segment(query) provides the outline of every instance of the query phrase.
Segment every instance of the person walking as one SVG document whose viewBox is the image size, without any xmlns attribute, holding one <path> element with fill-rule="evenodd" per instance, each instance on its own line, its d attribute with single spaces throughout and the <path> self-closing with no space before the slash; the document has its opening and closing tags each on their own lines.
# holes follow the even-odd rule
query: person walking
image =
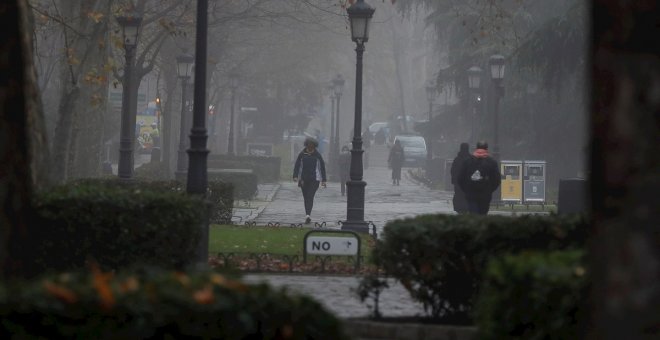
<svg viewBox="0 0 660 340">
<path fill-rule="evenodd" d="M 341 152 L 339 156 L 338 165 L 339 169 L 338 170 L 340 181 L 341 195 L 345 197 L 346 187 L 346 183 L 349 179 L 350 166 L 351 156 L 348 146 L 343 146 Z"/>
<path fill-rule="evenodd" d="M 403 148 L 399 140 L 396 140 L 390 151 L 388 158 L 388 163 L 392 171 L 392 177 L 393 185 L 400 185 L 401 171 L 405 157 Z"/>
<path fill-rule="evenodd" d="M 459 151 L 453 161 L 450 172 L 451 176 L 451 182 L 454 188 L 453 205 L 454 211 L 460 214 L 464 214 L 468 212 L 468 205 L 466 200 L 464 191 L 461 188 L 459 184 L 459 176 L 465 161 L 471 157 L 469 150 L 469 143 L 461 143 Z"/>
<path fill-rule="evenodd" d="M 310 215 L 313 207 L 314 196 L 320 185 L 326 188 L 326 172 L 324 160 L 317 149 L 318 143 L 314 138 L 307 138 L 304 143 L 304 148 L 298 156 L 294 166 L 293 177 L 294 182 L 297 182 L 302 191 L 304 202 L 306 216 L 305 223 L 310 223 L 311 219 Z"/>
<path fill-rule="evenodd" d="M 492 193 L 499 187 L 501 180 L 501 175 L 498 162 L 488 155 L 488 144 L 484 141 L 479 141 L 472 156 L 465 160 L 459 176 L 459 186 L 464 191 L 468 207 L 468 211 L 472 214 L 487 215 L 492 197 Z"/>
</svg>

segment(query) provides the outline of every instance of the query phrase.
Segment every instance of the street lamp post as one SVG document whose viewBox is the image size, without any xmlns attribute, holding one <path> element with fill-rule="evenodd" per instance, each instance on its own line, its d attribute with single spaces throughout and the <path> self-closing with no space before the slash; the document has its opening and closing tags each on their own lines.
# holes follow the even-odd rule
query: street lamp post
<svg viewBox="0 0 660 340">
<path fill-rule="evenodd" d="M 185 175 L 187 163 L 186 150 L 186 121 L 188 110 L 187 95 L 188 81 L 191 75 L 192 69 L 194 62 L 194 57 L 184 53 L 176 58 L 177 62 L 177 70 L 178 76 L 181 81 L 181 105 L 180 128 L 179 145 L 177 155 L 177 159 L 176 178 L 181 178 Z"/>
<path fill-rule="evenodd" d="M 332 80 L 334 96 L 336 99 L 336 112 L 334 115 L 335 120 L 333 124 L 334 130 L 334 136 L 332 148 L 332 152 L 335 162 L 338 162 L 339 157 L 340 127 L 339 129 L 340 119 L 340 102 L 344 87 L 345 81 L 341 74 L 337 74 L 337 76 Z M 340 171 L 339 167 L 335 166 L 336 169 Z"/>
<path fill-rule="evenodd" d="M 231 91 L 230 114 L 230 118 L 228 140 L 228 152 L 227 150 L 228 155 L 235 155 L 234 133 L 235 125 L 234 117 L 235 115 L 234 111 L 235 109 L 235 93 L 238 86 L 238 77 L 239 79 L 238 73 L 232 71 L 229 75 L 229 86 Z"/>
<path fill-rule="evenodd" d="M 332 92 L 329 97 L 331 101 L 331 115 L 330 119 L 331 123 L 330 140 L 330 145 L 328 155 L 331 166 L 328 172 L 331 180 L 336 180 L 338 175 L 335 170 L 336 166 L 336 162 L 334 156 L 335 156 L 333 150 L 334 150 L 335 132 L 335 96 Z M 328 86 L 331 92 L 333 90 L 332 86 Z"/>
<path fill-rule="evenodd" d="M 342 223 L 342 230 L 349 230 L 363 232 L 368 232 L 368 223 L 364 221 L 365 189 L 367 183 L 363 181 L 362 144 L 361 129 L 362 119 L 362 91 L 363 55 L 365 48 L 364 44 L 368 41 L 369 25 L 370 20 L 376 10 L 364 2 L 364 0 L 358 0 L 347 9 L 350 22 L 352 40 L 356 43 L 356 82 L 355 101 L 354 134 L 352 144 L 350 174 L 350 179 L 347 183 L 347 220 Z"/>
<path fill-rule="evenodd" d="M 427 98 L 429 105 L 428 117 L 427 134 L 427 155 L 426 166 L 427 178 L 430 178 L 430 174 L 432 170 L 433 149 L 432 128 L 432 115 L 433 103 L 435 99 L 437 92 L 437 88 L 433 83 L 429 83 L 426 87 L 426 92 Z"/>
<path fill-rule="evenodd" d="M 133 97 L 133 79 L 132 70 L 134 62 L 140 25 L 143 18 L 137 16 L 120 16 L 115 18 L 121 27 L 125 53 L 125 66 L 122 87 L 122 103 L 119 158 L 118 169 L 118 177 L 122 179 L 131 179 L 133 176 L 134 163 L 133 148 L 135 140 L 136 110 L 137 101 Z"/>
<path fill-rule="evenodd" d="M 504 94 L 504 88 L 502 84 L 502 81 L 504 77 L 505 67 L 505 58 L 500 55 L 494 55 L 489 58 L 489 63 L 491 74 L 491 78 L 495 85 L 495 92 L 496 90 L 494 109 L 494 126 L 493 149 L 493 158 L 499 161 L 500 160 L 499 141 L 499 103 Z"/>
<path fill-rule="evenodd" d="M 188 150 L 187 193 L 198 196 L 205 197 L 207 190 L 207 159 L 209 151 L 206 146 L 208 137 L 205 122 L 207 112 L 206 95 L 207 48 L 208 0 L 197 0 L 196 40 L 195 49 L 195 63 L 193 109 L 193 122 L 190 134 L 190 146 Z M 196 250 L 196 263 L 203 266 L 208 263 L 209 228 L 208 217 L 200 225 L 201 236 Z"/>
<path fill-rule="evenodd" d="M 481 83 L 482 69 L 477 66 L 473 66 L 467 70 L 468 84 L 472 97 L 471 100 L 472 108 L 470 144 L 474 145 L 476 142 L 476 137 L 475 124 L 477 117 L 477 111 L 479 103 L 479 92 Z"/>
</svg>

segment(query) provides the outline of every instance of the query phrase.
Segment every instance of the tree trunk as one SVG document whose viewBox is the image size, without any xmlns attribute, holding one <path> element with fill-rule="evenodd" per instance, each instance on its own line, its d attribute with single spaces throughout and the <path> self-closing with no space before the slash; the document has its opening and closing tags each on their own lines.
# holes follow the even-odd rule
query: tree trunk
<svg viewBox="0 0 660 340">
<path fill-rule="evenodd" d="M 590 299 L 591 322 L 588 331 L 590 339 L 656 339 L 660 331 L 660 235 L 658 227 L 660 202 L 658 194 L 660 190 L 660 150 L 658 141 L 660 109 L 660 46 L 657 42 L 657 21 L 660 16 L 660 5 L 652 1 L 633 1 L 595 0 L 592 9 L 592 47 L 591 52 L 592 106 L 591 125 L 593 134 L 591 167 L 592 171 L 591 193 L 593 213 L 593 229 L 589 247 L 592 289 Z"/>
<path fill-rule="evenodd" d="M 405 47 L 401 46 L 402 42 L 396 31 L 396 25 L 393 20 L 390 20 L 390 26 L 392 34 L 392 49 L 394 61 L 396 78 L 397 88 L 399 95 L 399 104 L 398 110 L 403 118 L 402 128 L 404 133 L 408 131 L 405 101 L 405 95 L 403 73 L 402 67 L 405 65 Z"/>
<path fill-rule="evenodd" d="M 32 169 L 38 169 L 40 157 L 34 157 L 38 161 L 33 162 L 30 155 L 44 141 L 43 120 L 37 100 L 29 97 L 38 95 L 32 62 L 31 28 L 28 19 L 29 12 L 26 0 L 13 0 L 3 2 L 0 6 L 0 19 L 3 23 L 3 28 L 0 32 L 0 74 L 4 74 L 0 79 L 0 102 L 0 174 L 0 216 L 0 279 L 20 275 L 28 258 L 26 244 L 29 233 L 30 199 L 33 188 L 32 181 L 38 183 Z"/>
</svg>

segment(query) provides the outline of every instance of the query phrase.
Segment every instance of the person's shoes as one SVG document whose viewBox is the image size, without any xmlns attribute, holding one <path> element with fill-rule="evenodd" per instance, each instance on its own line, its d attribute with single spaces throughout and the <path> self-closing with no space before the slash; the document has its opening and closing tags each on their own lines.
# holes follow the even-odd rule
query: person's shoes
<svg viewBox="0 0 660 340">
<path fill-rule="evenodd" d="M 306 225 L 307 224 L 311 223 L 311 219 L 309 215 L 307 215 L 305 221 Z"/>
</svg>

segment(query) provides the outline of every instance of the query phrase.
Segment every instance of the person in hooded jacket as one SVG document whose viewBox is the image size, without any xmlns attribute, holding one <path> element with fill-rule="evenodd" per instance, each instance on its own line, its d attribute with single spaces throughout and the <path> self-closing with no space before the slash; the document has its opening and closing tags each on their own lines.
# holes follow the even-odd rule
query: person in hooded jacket
<svg viewBox="0 0 660 340">
<path fill-rule="evenodd" d="M 405 159 L 404 150 L 401 145 L 400 140 L 396 140 L 390 151 L 388 158 L 388 163 L 392 171 L 392 177 L 393 185 L 400 185 L 401 174 L 401 170 Z"/>
<path fill-rule="evenodd" d="M 298 186 L 302 189 L 306 216 L 305 223 L 310 223 L 311 219 L 310 215 L 313 207 L 314 196 L 320 185 L 326 188 L 326 172 L 324 160 L 321 155 L 317 150 L 318 142 L 312 138 L 307 138 L 304 143 L 305 148 L 300 152 L 294 165 L 293 178 L 294 182 L 298 182 Z"/>
<path fill-rule="evenodd" d="M 465 161 L 471 157 L 469 150 L 469 143 L 461 143 L 459 151 L 453 161 L 450 172 L 451 174 L 451 182 L 454 188 L 453 205 L 454 211 L 460 214 L 468 213 L 468 206 L 464 192 L 461 188 L 459 184 L 459 176 Z"/>
<path fill-rule="evenodd" d="M 501 180 L 501 175 L 498 162 L 488 155 L 488 144 L 484 141 L 479 141 L 472 156 L 464 161 L 458 180 L 460 188 L 464 191 L 468 207 L 468 211 L 472 214 L 487 215 L 492 197 L 492 193 L 499 187 Z"/>
</svg>

